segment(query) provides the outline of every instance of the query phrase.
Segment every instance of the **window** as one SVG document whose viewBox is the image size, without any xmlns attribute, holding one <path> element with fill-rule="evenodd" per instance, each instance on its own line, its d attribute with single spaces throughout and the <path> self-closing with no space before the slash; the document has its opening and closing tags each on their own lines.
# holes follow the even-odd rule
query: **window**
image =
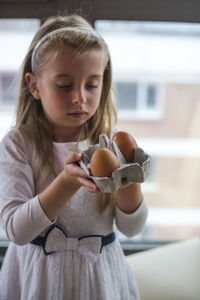
<svg viewBox="0 0 200 300">
<path fill-rule="evenodd" d="M 14 112 L 17 99 L 17 78 L 17 74 L 19 70 L 32 38 L 34 34 L 40 25 L 40 21 L 37 19 L 0 19 L 0 42 L 3 47 L 0 47 L 0 58 L 1 56 L 0 65 L 0 117 L 1 121 L 0 134 L 0 140 L 8 130 L 13 123 L 14 119 Z"/>
<path fill-rule="evenodd" d="M 2 19 L 0 22 L 0 44 L 4 46 L 0 48 L 0 112 L 0 118 L 1 122 L 0 131 L 0 141 L 12 125 L 14 121 L 14 114 L 17 98 L 17 90 L 15 84 L 17 81 L 17 73 L 19 70 L 32 38 L 34 34 L 40 25 L 40 21 L 36 19 Z M 5 239 L 5 234 L 0 226 L 0 239 Z"/>
<path fill-rule="evenodd" d="M 142 232 L 132 240 L 157 242 L 178 240 L 196 236 L 200 230 L 199 176 L 200 172 L 200 123 L 199 119 L 200 105 L 200 60 L 199 56 L 200 44 L 200 25 L 193 23 L 156 22 L 126 21 L 112 21 L 98 20 L 95 24 L 96 28 L 106 41 L 111 53 L 113 69 L 114 88 L 117 94 L 117 106 L 119 119 L 117 127 L 131 133 L 136 139 L 139 146 L 152 156 L 152 168 L 151 175 L 146 182 L 142 184 L 143 193 L 149 207 L 149 215 L 146 226 Z M 119 233 L 122 242 L 127 238 Z"/>
<path fill-rule="evenodd" d="M 160 91 L 161 87 L 155 84 L 147 83 L 140 83 L 125 81 L 116 81 L 114 86 L 117 94 L 117 99 L 118 115 L 119 119 L 126 119 L 134 120 L 138 119 L 143 120 L 141 119 L 148 120 L 156 120 L 161 118 L 162 112 L 161 100 L 162 100 Z"/>
<path fill-rule="evenodd" d="M 137 83 L 127 82 L 116 82 L 115 84 L 117 93 L 119 96 L 119 106 L 118 106 L 120 111 L 125 109 L 128 110 L 137 110 L 138 105 L 137 101 L 138 87 Z"/>
<path fill-rule="evenodd" d="M 15 101 L 14 98 L 15 97 L 13 89 L 11 87 L 12 83 L 14 80 L 15 73 L 13 72 L 1 72 L 0 75 L 0 103 L 3 104 L 12 103 Z"/>
</svg>

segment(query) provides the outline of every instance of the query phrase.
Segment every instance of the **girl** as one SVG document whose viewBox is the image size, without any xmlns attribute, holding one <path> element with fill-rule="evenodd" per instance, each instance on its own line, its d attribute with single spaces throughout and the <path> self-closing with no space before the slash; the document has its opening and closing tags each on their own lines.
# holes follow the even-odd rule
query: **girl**
<svg viewBox="0 0 200 300">
<path fill-rule="evenodd" d="M 101 36 L 80 16 L 73 15 L 65 17 L 53 17 L 47 20 L 36 33 L 23 64 L 17 111 L 16 126 L 2 140 L 0 148 L 0 220 L 10 242 L 0 274 L 0 300 L 24 299 L 47 300 L 63 299 L 77 300 L 118 300 L 139 299 L 137 288 L 120 246 L 113 232 L 113 222 L 115 222 L 119 230 L 129 237 L 141 232 L 147 216 L 147 208 L 142 196 L 139 183 L 124 185 L 116 192 L 114 204 L 111 197 L 106 197 L 77 164 L 83 157 L 83 151 L 90 145 L 98 143 L 99 134 L 106 133 L 110 138 L 112 125 L 115 118 L 115 112 L 111 99 L 111 63 L 108 48 Z"/>
</svg>

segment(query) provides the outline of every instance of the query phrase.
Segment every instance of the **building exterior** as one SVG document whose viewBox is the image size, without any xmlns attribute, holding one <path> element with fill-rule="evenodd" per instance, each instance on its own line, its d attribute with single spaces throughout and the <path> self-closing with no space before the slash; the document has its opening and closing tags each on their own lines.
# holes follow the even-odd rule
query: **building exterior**
<svg viewBox="0 0 200 300">
<path fill-rule="evenodd" d="M 200 41 L 200 29 L 199 25 L 161 23 L 145 22 L 131 22 L 125 23 L 113 22 L 109 30 L 99 24 L 97 26 L 103 34 L 109 45 L 113 60 L 115 89 L 117 93 L 118 113 L 119 118 L 118 127 L 132 134 L 137 140 L 139 145 L 152 156 L 152 167 L 151 174 L 146 182 L 142 186 L 145 197 L 149 206 L 149 218 L 142 238 L 152 240 L 176 240 L 191 237 L 199 233 L 200 218 L 199 189 L 200 159 L 200 122 L 199 118 L 200 112 L 200 61 L 199 57 Z"/>
</svg>

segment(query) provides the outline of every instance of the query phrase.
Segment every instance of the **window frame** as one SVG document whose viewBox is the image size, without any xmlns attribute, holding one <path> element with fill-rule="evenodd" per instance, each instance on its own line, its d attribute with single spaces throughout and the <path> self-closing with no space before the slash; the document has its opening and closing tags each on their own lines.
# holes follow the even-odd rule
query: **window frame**
<svg viewBox="0 0 200 300">
<path fill-rule="evenodd" d="M 41 18 L 41 20 L 55 13 L 67 10 L 69 13 L 77 11 L 79 12 L 83 12 L 84 16 L 88 18 L 93 23 L 96 19 L 119 20 L 136 20 L 143 21 L 147 20 L 158 21 L 192 22 L 200 22 L 200 16 L 199 12 L 200 8 L 200 2 L 195 0 L 176 0 L 172 1 L 160 0 L 127 0 L 123 1 L 119 0 L 110 0 L 108 1 L 104 0 L 100 1 L 96 0 L 91 1 L 73 0 L 67 0 L 67 4 L 65 0 L 43 0 L 39 1 L 31 0 L 26 1 L 24 0 L 0 0 L 0 18 L 30 18 Z"/>
</svg>

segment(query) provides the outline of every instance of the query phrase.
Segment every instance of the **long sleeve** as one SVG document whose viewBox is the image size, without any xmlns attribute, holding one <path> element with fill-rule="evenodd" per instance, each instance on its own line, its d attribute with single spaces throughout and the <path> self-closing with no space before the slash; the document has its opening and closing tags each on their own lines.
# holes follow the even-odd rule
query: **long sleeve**
<svg viewBox="0 0 200 300">
<path fill-rule="evenodd" d="M 6 233 L 9 240 L 21 245 L 28 243 L 36 236 L 52 223 L 45 215 L 40 205 L 37 194 L 35 196 L 34 180 L 33 171 L 27 153 L 28 148 L 22 136 L 18 130 L 13 130 L 3 139 L 0 145 L 0 221 Z"/>
<path fill-rule="evenodd" d="M 115 221 L 118 229 L 124 234 L 129 237 L 131 237 L 137 234 L 141 231 L 145 224 L 148 214 L 148 209 L 145 201 L 143 200 L 139 208 L 135 212 L 131 214 L 127 214 L 123 212 L 116 206 L 115 207 Z"/>
</svg>

